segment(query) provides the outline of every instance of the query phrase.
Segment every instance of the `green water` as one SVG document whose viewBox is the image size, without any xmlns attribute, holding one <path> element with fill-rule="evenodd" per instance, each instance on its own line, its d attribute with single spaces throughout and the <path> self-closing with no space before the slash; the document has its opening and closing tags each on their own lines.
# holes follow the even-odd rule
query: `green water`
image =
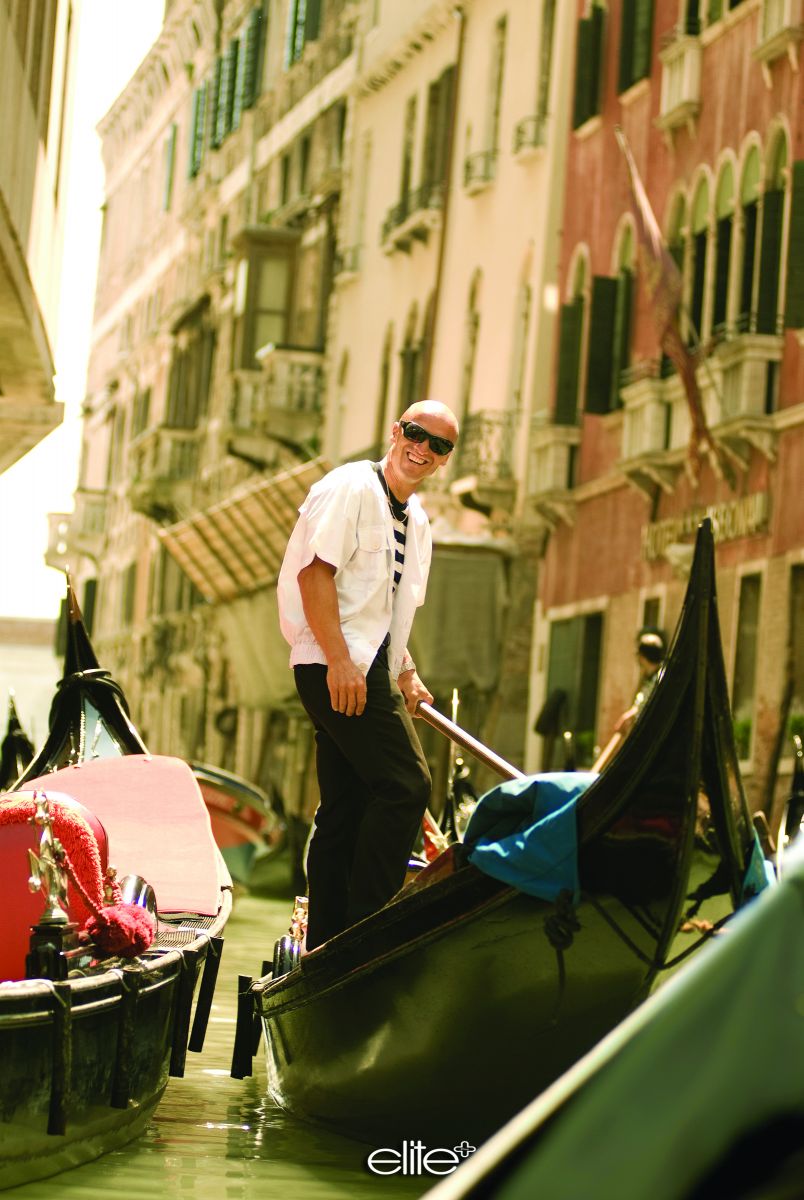
<svg viewBox="0 0 804 1200">
<path fill-rule="evenodd" d="M 289 1200 L 326 1200 L 337 1197 L 383 1197 L 392 1200 L 422 1196 L 436 1181 L 429 1177 L 373 1176 L 364 1165 L 368 1146 L 312 1128 L 285 1115 L 266 1097 L 262 1048 L 254 1063 L 254 1077 L 240 1082 L 229 1077 L 235 1022 L 236 983 L 238 974 L 257 975 L 263 959 L 270 958 L 275 939 L 287 931 L 291 903 L 238 894 L 226 934 L 217 993 L 202 1055 L 188 1054 L 185 1078 L 172 1080 L 144 1136 L 126 1147 L 55 1177 L 4 1191 L 1 1196 L 39 1200 L 111 1197 L 215 1200 L 257 1200 L 274 1196 Z"/>
</svg>

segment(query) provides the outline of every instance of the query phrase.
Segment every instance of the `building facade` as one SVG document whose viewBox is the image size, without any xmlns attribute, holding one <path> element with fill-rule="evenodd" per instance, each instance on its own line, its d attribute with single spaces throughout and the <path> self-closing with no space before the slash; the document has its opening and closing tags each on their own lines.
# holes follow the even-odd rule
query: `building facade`
<svg viewBox="0 0 804 1200">
<path fill-rule="evenodd" d="M 804 527 L 793 493 L 801 447 L 801 256 L 800 12 L 788 0 L 610 1 L 448 0 L 171 0 L 160 37 L 101 125 L 107 193 L 79 490 L 66 541 L 100 658 L 120 679 L 151 748 L 225 764 L 282 793 L 290 813 L 311 811 L 310 730 L 297 705 L 276 620 L 275 578 L 299 502 L 329 464 L 383 453 L 394 419 L 415 399 L 433 395 L 454 407 L 463 434 L 447 471 L 425 490 L 436 545 L 427 604 L 417 618 L 412 651 L 441 708 L 459 691 L 462 721 L 508 757 L 534 770 L 549 757 L 549 743 L 532 729 L 551 695 L 563 693 L 578 760 L 590 761 L 634 690 L 634 635 L 643 623 L 673 628 L 696 514 L 710 508 L 718 515 L 721 610 L 742 755 L 756 804 L 784 778 L 784 736 L 800 717 L 802 656 L 791 614 L 801 604 Z M 695 348 L 708 422 L 736 471 L 734 487 L 704 466 L 694 487 L 685 470 L 689 422 L 684 390 L 662 356 L 639 265 L 637 235 L 615 125 L 623 128 L 685 285 L 684 337 Z M 427 742 L 438 781 L 444 748 Z"/>
<path fill-rule="evenodd" d="M 559 282 L 561 305 L 550 423 L 537 437 L 538 489 L 534 504 L 552 530 L 541 574 L 534 644 L 533 711 L 559 689 L 567 694 L 570 722 L 588 757 L 606 740 L 636 687 L 635 636 L 644 624 L 672 630 L 678 616 L 695 525 L 706 511 L 715 517 L 719 603 L 740 759 L 751 802 L 771 812 L 789 777 L 792 731 L 800 732 L 804 710 L 804 514 L 796 485 L 804 452 L 803 280 L 804 178 L 800 55 L 802 6 L 765 0 L 718 0 L 711 2 L 615 0 L 577 4 L 576 67 L 567 174 Z M 693 357 L 708 425 L 734 474 L 731 482 L 705 461 L 695 481 L 690 476 L 690 416 L 685 388 L 659 346 L 656 304 L 647 290 L 624 161 L 614 132 L 619 126 L 628 142 L 666 243 L 682 274 L 681 333 Z"/>
<path fill-rule="evenodd" d="M 76 10 L 69 0 L 4 0 L 0 5 L 0 106 L 5 115 L 4 134 L 0 142 L 0 472 L 15 462 L 62 421 L 62 405 L 54 401 L 53 347 L 57 313 L 64 228 L 63 171 L 75 76 Z"/>
</svg>

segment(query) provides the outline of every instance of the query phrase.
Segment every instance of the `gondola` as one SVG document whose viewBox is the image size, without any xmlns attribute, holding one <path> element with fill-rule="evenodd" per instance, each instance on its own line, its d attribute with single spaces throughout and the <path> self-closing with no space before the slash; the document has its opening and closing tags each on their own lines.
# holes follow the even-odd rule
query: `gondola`
<svg viewBox="0 0 804 1200">
<path fill-rule="evenodd" d="M 209 813 L 214 837 L 233 879 L 252 890 L 289 890 L 291 882 L 291 870 L 285 824 L 265 791 L 237 774 L 211 764 L 192 761 L 190 765 Z"/>
<path fill-rule="evenodd" d="M 379 911 L 301 958 L 290 973 L 240 981 L 240 1016 L 233 1060 L 233 1075 L 249 1073 L 255 1014 L 264 1032 L 269 1094 L 289 1112 L 381 1147 L 413 1138 L 428 1146 L 478 1145 L 612 1029 L 685 959 L 705 943 L 766 879 L 737 768 L 717 615 L 711 522 L 700 527 L 684 606 L 662 677 L 620 750 L 578 798 L 574 811 L 579 895 L 564 889 L 547 901 L 478 870 L 467 847 L 452 846 Z"/>
<path fill-rule="evenodd" d="M 180 759 L 150 755 L 130 719 L 122 690 L 97 663 L 72 590 L 68 585 L 68 634 L 63 675 L 51 708 L 49 737 L 12 790 L 0 796 L 0 895 L 5 918 L 0 947 L 0 1188 L 26 1183 L 96 1157 L 133 1139 L 146 1127 L 170 1077 L 183 1075 L 187 1051 L 201 1051 L 212 1003 L 226 921 L 231 910 L 231 880 L 211 833 L 209 816 L 190 766 Z"/>
<path fill-rule="evenodd" d="M 0 746 L 0 791 L 10 787 L 22 774 L 33 758 L 34 749 L 20 721 L 12 691 L 9 695 L 7 726 L 5 735 Z"/>
</svg>

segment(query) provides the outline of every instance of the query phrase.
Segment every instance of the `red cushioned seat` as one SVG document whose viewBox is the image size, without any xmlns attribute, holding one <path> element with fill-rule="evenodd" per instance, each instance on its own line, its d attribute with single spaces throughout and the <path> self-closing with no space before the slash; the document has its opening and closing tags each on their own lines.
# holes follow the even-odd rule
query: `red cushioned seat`
<svg viewBox="0 0 804 1200">
<path fill-rule="evenodd" d="M 45 902 L 41 891 L 32 894 L 28 886 L 30 871 L 28 851 L 38 849 L 38 831 L 29 819 L 35 809 L 34 792 L 26 791 L 0 796 L 0 912 L 4 913 L 0 927 L 0 981 L 24 978 L 31 925 L 36 924 L 44 910 Z M 55 835 L 67 851 L 79 880 L 93 902 L 99 906 L 103 901 L 103 880 L 108 862 L 108 840 L 102 823 L 90 810 L 65 793 L 46 791 L 50 800 Z M 67 912 L 70 918 L 81 926 L 90 914 L 79 892 L 70 883 L 68 887 Z"/>
</svg>

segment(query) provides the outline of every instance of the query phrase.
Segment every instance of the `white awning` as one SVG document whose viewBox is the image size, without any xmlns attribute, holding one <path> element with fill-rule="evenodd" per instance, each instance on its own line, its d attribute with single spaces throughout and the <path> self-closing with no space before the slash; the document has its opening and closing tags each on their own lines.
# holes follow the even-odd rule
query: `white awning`
<svg viewBox="0 0 804 1200">
<path fill-rule="evenodd" d="M 216 604 L 233 601 L 275 584 L 289 536 L 295 524 L 300 506 L 312 485 L 330 469 L 325 460 L 317 458 L 273 476 L 249 484 L 225 500 L 161 530 L 158 535 L 166 549 L 207 600 Z"/>
</svg>

